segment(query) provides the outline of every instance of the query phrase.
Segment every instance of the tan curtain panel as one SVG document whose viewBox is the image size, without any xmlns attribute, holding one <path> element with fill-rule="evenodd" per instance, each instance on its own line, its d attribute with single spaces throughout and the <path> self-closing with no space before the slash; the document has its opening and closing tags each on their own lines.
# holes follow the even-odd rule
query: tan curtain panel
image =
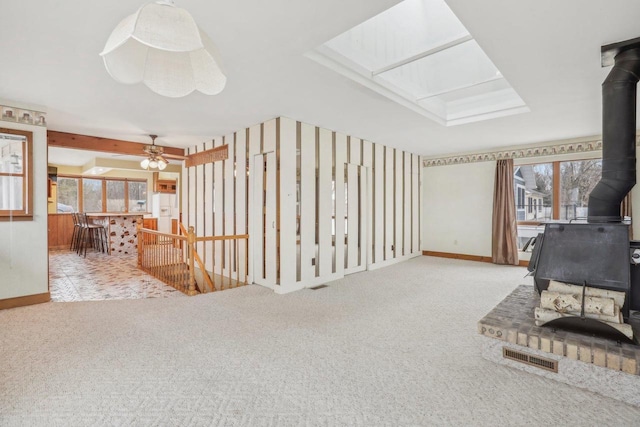
<svg viewBox="0 0 640 427">
<path fill-rule="evenodd" d="M 519 265 L 517 242 L 517 226 L 515 210 L 514 187 L 514 168 L 512 159 L 497 160 L 494 194 L 493 213 L 492 236 L 492 262 L 498 264 L 515 265 Z"/>
</svg>

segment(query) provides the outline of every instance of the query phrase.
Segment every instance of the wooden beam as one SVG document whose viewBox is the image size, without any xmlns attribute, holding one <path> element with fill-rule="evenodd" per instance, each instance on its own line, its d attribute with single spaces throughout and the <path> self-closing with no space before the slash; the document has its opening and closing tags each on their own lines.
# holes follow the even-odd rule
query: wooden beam
<svg viewBox="0 0 640 427">
<path fill-rule="evenodd" d="M 95 151 L 138 156 L 145 157 L 146 155 L 143 150 L 145 146 L 150 145 L 141 143 L 83 135 L 48 130 L 47 133 L 48 146 L 60 147 L 64 148 Z M 184 153 L 184 149 L 180 148 L 162 146 L 166 158 L 185 159 Z"/>
</svg>

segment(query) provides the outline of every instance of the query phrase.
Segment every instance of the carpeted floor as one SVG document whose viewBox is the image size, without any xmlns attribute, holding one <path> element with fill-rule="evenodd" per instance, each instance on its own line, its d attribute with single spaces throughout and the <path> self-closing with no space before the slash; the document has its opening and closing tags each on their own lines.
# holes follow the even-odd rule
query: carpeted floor
<svg viewBox="0 0 640 427">
<path fill-rule="evenodd" d="M 523 282 L 524 268 L 423 257 L 383 269 L 353 275 L 321 289 L 278 295 L 257 285 L 189 298 L 57 303 L 0 311 L 0 426 L 28 425 L 59 426 L 115 425 L 194 426 L 293 426 L 570 425 L 627 426 L 640 424 L 640 409 L 541 377 L 484 361 L 475 323 L 515 287 Z"/>
</svg>

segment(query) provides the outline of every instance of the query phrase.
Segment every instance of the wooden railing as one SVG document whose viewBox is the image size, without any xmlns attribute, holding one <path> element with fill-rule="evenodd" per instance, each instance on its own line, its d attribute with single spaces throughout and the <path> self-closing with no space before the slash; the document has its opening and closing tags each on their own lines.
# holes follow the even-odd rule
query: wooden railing
<svg viewBox="0 0 640 427">
<path fill-rule="evenodd" d="M 248 256 L 248 235 L 213 236 L 197 237 L 192 226 L 187 230 L 180 224 L 182 235 L 167 234 L 144 228 L 140 220 L 137 225 L 138 247 L 138 267 L 160 280 L 189 295 L 233 288 L 247 284 Z M 207 249 L 211 255 L 209 264 L 210 272 L 206 269 Z M 196 248 L 201 247 L 203 252 L 202 258 Z M 196 265 L 200 273 L 196 275 Z"/>
</svg>

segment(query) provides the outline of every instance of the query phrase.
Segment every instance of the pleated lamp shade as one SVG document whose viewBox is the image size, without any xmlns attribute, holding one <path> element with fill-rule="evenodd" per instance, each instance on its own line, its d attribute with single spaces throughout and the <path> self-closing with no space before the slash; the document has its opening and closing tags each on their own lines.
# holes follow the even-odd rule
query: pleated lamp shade
<svg viewBox="0 0 640 427">
<path fill-rule="evenodd" d="M 226 78 L 219 65 L 216 47 L 206 34 L 199 29 L 191 15 L 183 9 L 174 6 L 171 1 L 158 1 L 144 5 L 135 13 L 122 20 L 111 34 L 101 54 L 108 72 L 117 82 L 128 84 L 143 83 L 153 91 L 166 97 L 180 97 L 185 96 L 196 90 L 208 95 L 215 95 L 222 91 L 226 84 Z"/>
</svg>

